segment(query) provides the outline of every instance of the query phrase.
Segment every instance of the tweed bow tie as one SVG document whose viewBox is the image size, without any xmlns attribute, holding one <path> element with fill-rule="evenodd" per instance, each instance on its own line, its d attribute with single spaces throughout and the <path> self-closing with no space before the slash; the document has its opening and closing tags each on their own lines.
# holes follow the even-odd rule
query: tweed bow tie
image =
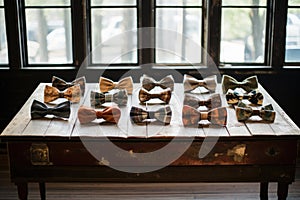
<svg viewBox="0 0 300 200">
<path fill-rule="evenodd" d="M 247 94 L 243 94 L 231 89 L 229 89 L 226 94 L 226 99 L 228 104 L 238 104 L 239 101 L 245 99 L 252 103 L 253 104 L 262 105 L 263 103 L 263 94 L 257 90 L 253 90 Z"/>
<path fill-rule="evenodd" d="M 207 112 L 201 112 L 194 108 L 190 106 L 186 105 L 183 106 L 182 115 L 182 119 L 184 126 L 194 125 L 198 125 L 201 120 L 207 120 L 212 124 L 216 125 L 225 126 L 227 122 L 227 111 L 225 107 L 221 107 L 213 109 Z"/>
<path fill-rule="evenodd" d="M 120 119 L 121 113 L 120 109 L 117 107 L 107 107 L 102 111 L 97 111 L 89 107 L 83 106 L 81 106 L 78 110 L 78 118 L 81 124 L 87 123 L 91 122 L 96 119 L 103 119 L 107 122 L 114 123 L 118 123 L 119 119 Z"/>
<path fill-rule="evenodd" d="M 107 102 L 113 102 L 120 106 L 126 106 L 127 104 L 128 98 L 127 91 L 123 89 L 112 94 L 110 93 L 101 93 L 93 91 L 91 91 L 90 96 L 91 107 L 92 106 L 97 107 L 101 107 L 102 105 L 103 104 Z"/>
<path fill-rule="evenodd" d="M 213 75 L 203 79 L 204 80 L 199 80 L 189 75 L 185 74 L 183 80 L 184 88 L 184 92 L 188 92 L 193 90 L 198 87 L 203 87 L 207 89 L 211 92 L 214 92 L 216 88 L 217 82 L 216 75 Z"/>
<path fill-rule="evenodd" d="M 127 77 L 126 77 L 117 82 L 113 82 L 113 81 L 107 78 L 102 77 L 101 76 L 99 80 L 100 90 L 102 92 L 107 92 L 113 89 L 126 89 L 127 91 L 127 93 L 131 95 L 133 90 L 133 81 L 131 76 Z"/>
<path fill-rule="evenodd" d="M 242 102 L 239 102 L 236 108 L 236 114 L 238 121 L 245 121 L 249 119 L 250 117 L 255 115 L 259 116 L 262 120 L 270 122 L 274 122 L 276 114 L 271 104 L 268 105 L 260 108 L 261 109 L 253 109 Z"/>
<path fill-rule="evenodd" d="M 32 119 L 36 119 L 41 118 L 47 115 L 53 115 L 57 117 L 65 118 L 69 118 L 70 114 L 70 102 L 68 101 L 66 101 L 56 105 L 55 107 L 51 108 L 48 107 L 43 103 L 36 100 L 34 100 L 31 106 L 31 117 Z"/>
<path fill-rule="evenodd" d="M 169 75 L 165 77 L 159 81 L 154 80 L 153 78 L 148 76 L 144 74 L 141 78 L 142 87 L 149 91 L 153 89 L 154 87 L 158 86 L 164 89 L 169 88 L 173 91 L 174 89 L 174 80 L 172 75 Z"/>
<path fill-rule="evenodd" d="M 149 120 L 154 119 L 159 122 L 165 124 L 165 125 L 170 124 L 172 113 L 170 106 L 166 106 L 155 111 L 146 111 L 141 108 L 140 108 L 133 106 L 132 107 L 130 113 L 130 117 L 133 122 L 138 124 L 141 123 L 145 123 L 145 121 Z"/>
<path fill-rule="evenodd" d="M 80 85 L 81 93 L 82 97 L 84 95 L 85 91 L 85 86 L 86 80 L 84 76 L 82 77 L 80 77 L 76 79 L 71 82 L 67 82 L 64 80 L 55 76 L 53 76 L 52 79 L 52 86 L 57 88 L 61 91 L 65 90 L 66 89 L 75 85 Z"/>
<path fill-rule="evenodd" d="M 55 100 L 59 98 L 65 98 L 69 100 L 70 102 L 74 103 L 78 103 L 80 100 L 81 91 L 79 85 L 75 85 L 68 88 L 62 92 L 60 92 L 57 88 L 50 86 L 46 85 L 44 91 L 44 102 L 47 103 L 48 103 Z"/>
<path fill-rule="evenodd" d="M 235 79 L 232 77 L 227 75 L 223 75 L 222 80 L 222 88 L 224 95 L 229 89 L 242 88 L 247 92 L 249 92 L 258 88 L 258 83 L 257 76 L 253 76 L 249 77 L 244 80 L 240 82 L 239 82 Z"/>
<path fill-rule="evenodd" d="M 215 94 L 211 95 L 208 99 L 201 99 L 197 96 L 192 94 L 186 93 L 184 99 L 184 105 L 188 105 L 192 107 L 197 108 L 200 106 L 206 106 L 209 110 L 213 108 L 221 107 L 221 103 L 222 105 L 220 94 Z"/>
<path fill-rule="evenodd" d="M 143 103 L 150 100 L 150 99 L 157 98 L 163 101 L 168 104 L 170 100 L 171 96 L 171 90 L 172 89 L 168 88 L 158 93 L 150 93 L 146 90 L 143 88 L 141 88 L 139 92 L 139 99 L 141 103 Z"/>
</svg>

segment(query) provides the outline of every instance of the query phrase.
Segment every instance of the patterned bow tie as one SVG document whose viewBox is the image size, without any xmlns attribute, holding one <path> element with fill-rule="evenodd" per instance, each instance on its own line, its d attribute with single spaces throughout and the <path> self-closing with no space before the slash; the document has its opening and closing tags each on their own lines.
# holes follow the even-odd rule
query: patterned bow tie
<svg viewBox="0 0 300 200">
<path fill-rule="evenodd" d="M 155 111 L 146 111 L 141 108 L 140 108 L 133 106 L 132 107 L 130 113 L 130 117 L 133 122 L 138 124 L 141 123 L 146 123 L 144 122 L 150 119 L 154 119 L 159 122 L 165 124 L 165 125 L 170 124 L 172 113 L 170 106 L 166 106 Z"/>
<path fill-rule="evenodd" d="M 220 94 L 215 94 L 211 95 L 208 99 L 201 99 L 197 96 L 192 94 L 186 93 L 184 99 L 184 105 L 188 105 L 192 107 L 197 108 L 200 106 L 206 106 L 209 110 L 213 108 L 221 107 L 221 103 L 222 105 Z"/>
<path fill-rule="evenodd" d="M 225 126 L 227 122 L 227 111 L 225 107 L 221 107 L 213 109 L 207 112 L 201 112 L 194 108 L 190 106 L 186 105 L 183 106 L 182 115 L 182 119 L 184 126 L 197 125 L 198 125 L 199 121 L 203 120 L 207 120 L 212 124 L 216 125 Z"/>
<path fill-rule="evenodd" d="M 159 81 L 154 80 L 153 78 L 148 76 L 144 74 L 141 78 L 142 87 L 149 91 L 153 89 L 153 88 L 157 86 L 163 88 L 163 89 L 170 88 L 172 92 L 174 89 L 174 80 L 172 75 L 169 75 L 165 77 Z"/>
<path fill-rule="evenodd" d="M 253 104 L 260 105 L 264 104 L 263 103 L 263 94 L 257 90 L 253 90 L 249 93 L 247 94 L 243 94 L 231 89 L 229 89 L 226 94 L 226 99 L 228 104 L 238 104 L 240 100 L 246 99 L 247 100 Z"/>
<path fill-rule="evenodd" d="M 146 90 L 143 88 L 141 88 L 139 92 L 139 99 L 141 103 L 143 103 L 151 99 L 156 98 L 157 98 L 163 101 L 168 104 L 170 100 L 171 96 L 171 90 L 172 89 L 168 88 L 158 93 L 150 93 Z"/>
<path fill-rule="evenodd" d="M 55 100 L 59 98 L 65 98 L 69 100 L 70 102 L 74 103 L 78 103 L 80 100 L 81 91 L 79 85 L 75 85 L 68 88 L 65 91 L 61 92 L 56 88 L 51 86 L 46 85 L 44 91 L 44 102 L 47 103 L 48 103 Z"/>
<path fill-rule="evenodd" d="M 239 82 L 235 79 L 232 77 L 227 75 L 223 75 L 222 80 L 222 88 L 224 95 L 229 89 L 242 88 L 247 92 L 249 92 L 258 88 L 258 83 L 257 76 L 253 76 L 249 77 L 241 82 Z"/>
<path fill-rule="evenodd" d="M 123 89 L 112 94 L 110 93 L 101 93 L 93 91 L 91 91 L 90 96 L 91 107 L 92 106 L 97 107 L 101 107 L 102 105 L 103 104 L 107 102 L 113 102 L 120 106 L 126 106 L 127 104 L 128 98 L 127 91 Z"/>
<path fill-rule="evenodd" d="M 82 77 L 80 77 L 71 82 L 67 82 L 62 79 L 55 76 L 53 76 L 52 79 L 52 86 L 57 88 L 61 91 L 65 90 L 66 89 L 75 85 L 80 85 L 81 93 L 82 97 L 83 96 L 85 92 L 85 88 L 86 80 L 84 76 Z"/>
<path fill-rule="evenodd" d="M 185 74 L 183 80 L 184 88 L 184 92 L 188 92 L 193 90 L 198 87 L 203 87 L 207 89 L 211 92 L 214 92 L 216 88 L 217 82 L 217 80 L 216 75 L 210 76 L 202 80 L 198 80 L 195 78 L 189 75 Z"/>
<path fill-rule="evenodd" d="M 43 103 L 36 100 L 34 100 L 31 106 L 31 117 L 32 119 L 36 119 L 44 117 L 47 115 L 53 115 L 57 117 L 65 118 L 69 118 L 71 110 L 70 109 L 70 102 L 68 101 L 66 101 L 56 105 L 55 107 L 51 108 L 48 107 Z"/>
<path fill-rule="evenodd" d="M 118 123 L 119 120 L 121 115 L 121 112 L 119 108 L 114 106 L 115 107 L 107 107 L 102 111 L 97 111 L 89 107 L 83 106 L 81 106 L 78 110 L 78 118 L 81 124 L 88 123 L 93 121 L 96 119 L 103 119 L 107 122 L 114 123 Z"/>
<path fill-rule="evenodd" d="M 133 89 L 133 81 L 131 76 L 121 79 L 119 82 L 114 82 L 108 78 L 100 77 L 99 81 L 100 89 L 101 92 L 107 92 L 113 89 L 126 89 L 128 94 L 130 94 L 131 96 Z"/>
<path fill-rule="evenodd" d="M 236 108 L 236 114 L 238 121 L 245 121 L 249 119 L 250 117 L 255 115 L 259 116 L 262 120 L 270 122 L 274 122 L 276 114 L 271 104 L 268 105 L 263 107 L 260 109 L 253 109 L 242 102 L 239 102 Z"/>
</svg>

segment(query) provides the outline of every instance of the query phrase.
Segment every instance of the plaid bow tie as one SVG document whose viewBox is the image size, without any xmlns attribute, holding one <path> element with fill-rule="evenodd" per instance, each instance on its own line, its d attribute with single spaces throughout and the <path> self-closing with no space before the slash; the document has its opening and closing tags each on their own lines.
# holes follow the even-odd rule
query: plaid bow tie
<svg viewBox="0 0 300 200">
<path fill-rule="evenodd" d="M 260 109 L 253 109 L 242 102 L 239 102 L 236 108 L 236 114 L 238 121 L 245 121 L 249 119 L 250 117 L 255 115 L 259 116 L 262 120 L 270 122 L 274 122 L 276 114 L 271 104 L 268 105 L 263 107 Z"/>
<path fill-rule="evenodd" d="M 222 80 L 222 85 L 223 93 L 225 94 L 228 90 L 229 89 L 242 88 L 247 92 L 249 92 L 258 88 L 258 83 L 257 76 L 253 76 L 249 77 L 244 80 L 240 82 L 239 82 L 235 79 L 232 77 L 227 75 L 223 75 Z"/>
<path fill-rule="evenodd" d="M 141 103 L 143 103 L 151 99 L 156 98 L 157 98 L 163 101 L 168 104 L 170 100 L 171 96 L 171 90 L 172 89 L 168 88 L 158 93 L 150 93 L 146 90 L 143 88 L 141 88 L 139 92 L 139 99 Z"/>
<path fill-rule="evenodd" d="M 47 115 L 53 115 L 57 117 L 65 118 L 69 118 L 70 114 L 70 102 L 68 101 L 66 101 L 56 105 L 55 107 L 51 108 L 48 107 L 43 103 L 36 100 L 34 100 L 31 106 L 31 117 L 32 119 L 36 119 L 41 118 Z"/>
<path fill-rule="evenodd" d="M 239 101 L 245 99 L 252 103 L 253 104 L 262 105 L 263 103 L 263 94 L 257 90 L 253 90 L 249 93 L 247 94 L 243 94 L 231 89 L 229 89 L 226 94 L 226 99 L 228 104 L 238 104 Z"/>
<path fill-rule="evenodd" d="M 182 119 L 184 126 L 194 125 L 198 125 L 200 120 L 207 120 L 212 124 L 216 125 L 225 126 L 227 122 L 227 111 L 225 107 L 221 107 L 213 109 L 207 112 L 201 112 L 194 108 L 190 106 L 186 105 L 183 106 L 182 115 Z"/>
<path fill-rule="evenodd" d="M 164 89 L 169 88 L 173 91 L 174 89 L 174 80 L 172 75 L 169 75 L 165 77 L 159 81 L 154 80 L 153 78 L 148 76 L 144 74 L 141 78 L 142 87 L 149 91 L 153 89 L 154 87 L 158 86 Z"/>
<path fill-rule="evenodd" d="M 89 107 L 83 106 L 81 106 L 78 110 L 78 118 L 81 124 L 87 123 L 91 122 L 96 119 L 100 119 L 102 118 L 107 122 L 114 123 L 118 123 L 119 120 L 121 115 L 121 112 L 119 108 L 114 106 L 115 107 L 107 107 L 102 111 L 97 111 Z"/>
<path fill-rule="evenodd" d="M 198 80 L 195 78 L 189 75 L 185 74 L 183 80 L 184 88 L 184 92 L 188 92 L 193 90 L 198 87 L 204 87 L 210 91 L 210 92 L 214 92 L 216 88 L 217 82 L 217 80 L 216 75 L 210 76 L 202 80 Z"/>
<path fill-rule="evenodd" d="M 221 99 L 220 94 L 215 94 L 211 95 L 208 99 L 201 99 L 197 96 L 192 94 L 186 93 L 184 99 L 184 105 L 188 105 L 192 107 L 197 108 L 200 106 L 206 106 L 209 110 L 213 108 L 221 107 Z"/>
<path fill-rule="evenodd" d="M 100 92 L 91 91 L 90 96 L 91 107 L 92 106 L 97 107 L 101 107 L 102 105 L 103 104 L 107 102 L 113 102 L 120 106 L 126 106 L 128 98 L 127 91 L 123 89 L 124 90 L 120 90 L 112 94 L 108 93 L 98 93 Z"/>
<path fill-rule="evenodd" d="M 44 102 L 47 103 L 48 103 L 55 100 L 59 98 L 65 98 L 69 100 L 70 102 L 74 103 L 78 103 L 80 100 L 81 91 L 79 85 L 75 85 L 68 88 L 65 91 L 61 92 L 56 88 L 51 86 L 46 85 L 44 89 Z"/>
<path fill-rule="evenodd" d="M 172 115 L 172 112 L 170 106 L 166 106 L 155 111 L 146 111 L 141 108 L 140 108 L 133 106 L 132 107 L 130 113 L 130 117 L 133 122 L 138 124 L 141 123 L 146 123 L 144 122 L 150 119 L 153 119 L 166 125 L 170 123 Z"/>
<path fill-rule="evenodd" d="M 82 97 L 84 94 L 85 90 L 85 86 L 86 80 L 84 76 L 82 77 L 80 77 L 76 79 L 71 82 L 67 82 L 62 79 L 55 76 L 53 76 L 52 79 L 52 86 L 57 88 L 61 91 L 65 90 L 66 89 L 75 85 L 80 85 L 81 93 Z"/>
<path fill-rule="evenodd" d="M 100 91 L 103 92 L 107 92 L 113 89 L 126 89 L 127 91 L 127 93 L 131 95 L 133 90 L 133 81 L 131 76 L 121 79 L 119 82 L 114 82 L 108 78 L 100 77 L 99 81 Z"/>
</svg>

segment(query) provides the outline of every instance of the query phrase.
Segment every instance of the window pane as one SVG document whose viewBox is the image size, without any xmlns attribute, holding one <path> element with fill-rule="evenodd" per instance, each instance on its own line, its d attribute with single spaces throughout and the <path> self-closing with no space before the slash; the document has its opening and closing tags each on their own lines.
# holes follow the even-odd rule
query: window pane
<svg viewBox="0 0 300 200">
<path fill-rule="evenodd" d="M 300 0 L 289 0 L 288 2 L 289 6 L 300 6 Z"/>
<path fill-rule="evenodd" d="M 70 4 L 70 0 L 45 0 L 41 1 L 33 0 L 25 0 L 25 6 L 69 6 Z"/>
<path fill-rule="evenodd" d="M 136 0 L 92 0 L 91 3 L 92 6 L 117 6 L 132 5 L 136 5 Z"/>
<path fill-rule="evenodd" d="M 0 6 L 3 6 L 4 5 L 3 0 L 0 0 Z"/>
<path fill-rule="evenodd" d="M 159 6 L 201 6 L 202 4 L 202 0 L 180 0 L 176 1 L 172 0 L 156 0 L 156 4 Z"/>
<path fill-rule="evenodd" d="M 4 9 L 2 8 L 0 8 L 0 64 L 8 64 L 8 55 L 7 46 L 6 31 L 5 20 L 4 13 Z"/>
<path fill-rule="evenodd" d="M 288 12 L 287 25 L 286 30 L 286 54 L 285 61 L 288 62 L 299 62 L 300 60 L 300 13 L 300 9 L 289 9 Z"/>
<path fill-rule="evenodd" d="M 222 3 L 223 6 L 266 6 L 267 4 L 267 0 L 223 0 Z"/>
</svg>

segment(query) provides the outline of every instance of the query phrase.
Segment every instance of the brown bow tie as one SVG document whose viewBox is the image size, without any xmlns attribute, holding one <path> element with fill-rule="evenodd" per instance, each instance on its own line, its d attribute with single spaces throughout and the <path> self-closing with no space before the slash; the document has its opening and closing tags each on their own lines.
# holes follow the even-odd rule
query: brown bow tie
<svg viewBox="0 0 300 200">
<path fill-rule="evenodd" d="M 171 96 L 171 90 L 172 89 L 168 88 L 159 93 L 150 93 L 146 90 L 143 88 L 141 88 L 139 92 L 139 99 L 141 103 L 143 103 L 150 100 L 150 99 L 157 98 L 163 101 L 168 104 L 170 100 Z"/>
<path fill-rule="evenodd" d="M 173 92 L 174 88 L 174 80 L 172 75 L 169 75 L 165 77 L 159 81 L 154 80 L 153 78 L 148 76 L 144 74 L 141 78 L 142 87 L 149 91 L 153 89 L 153 88 L 157 86 L 163 88 L 163 89 L 170 88 Z"/>
<path fill-rule="evenodd" d="M 79 83 L 81 91 L 81 95 L 83 96 L 85 92 L 85 86 L 86 80 L 84 76 L 82 77 L 80 77 L 76 79 L 71 82 L 67 82 L 64 80 L 58 77 L 54 76 L 52 78 L 52 86 L 57 88 L 61 91 L 65 90 L 66 89 L 75 85 L 78 85 Z"/>
<path fill-rule="evenodd" d="M 107 78 L 101 77 L 100 77 L 99 81 L 100 91 L 103 92 L 107 92 L 113 89 L 126 89 L 128 94 L 132 94 L 133 88 L 133 81 L 131 76 L 127 77 L 126 77 L 117 82 L 113 82 L 113 81 Z"/>
<path fill-rule="evenodd" d="M 215 94 L 211 95 L 208 99 L 201 99 L 197 96 L 192 94 L 186 93 L 184 99 L 184 105 L 188 105 L 192 107 L 197 108 L 200 106 L 204 106 L 208 108 L 209 110 L 213 108 L 221 107 L 221 103 L 222 105 L 220 94 Z"/>
<path fill-rule="evenodd" d="M 216 88 L 217 82 L 217 80 L 216 75 L 213 75 L 203 79 L 204 80 L 199 80 L 189 75 L 185 74 L 184 77 L 183 81 L 184 87 L 184 92 L 188 92 L 193 90 L 197 88 L 198 87 L 203 87 L 207 89 L 211 92 L 214 92 Z"/>
<path fill-rule="evenodd" d="M 112 123 L 118 123 L 119 119 L 120 119 L 121 113 L 120 109 L 117 107 L 109 107 L 105 108 L 103 111 L 97 111 L 89 107 L 83 106 L 81 106 L 78 110 L 78 118 L 81 124 L 92 122 L 93 120 L 102 118 L 106 121 Z"/>
<path fill-rule="evenodd" d="M 80 100 L 81 92 L 80 87 L 79 85 L 75 85 L 66 89 L 66 90 L 62 92 L 57 89 L 57 88 L 50 86 L 46 85 L 44 89 L 44 102 L 47 103 L 51 102 L 59 98 L 65 98 L 69 100 L 70 102 L 74 103 L 78 103 Z"/>
<path fill-rule="evenodd" d="M 171 106 L 166 106 L 159 109 L 155 111 L 147 111 L 141 108 L 140 108 L 133 106 L 132 107 L 130 111 L 130 118 L 132 122 L 139 124 L 143 123 L 148 122 L 147 120 L 155 119 L 157 122 L 165 124 L 165 125 L 170 124 L 171 119 L 172 115 L 172 111 L 170 107 Z"/>
</svg>

